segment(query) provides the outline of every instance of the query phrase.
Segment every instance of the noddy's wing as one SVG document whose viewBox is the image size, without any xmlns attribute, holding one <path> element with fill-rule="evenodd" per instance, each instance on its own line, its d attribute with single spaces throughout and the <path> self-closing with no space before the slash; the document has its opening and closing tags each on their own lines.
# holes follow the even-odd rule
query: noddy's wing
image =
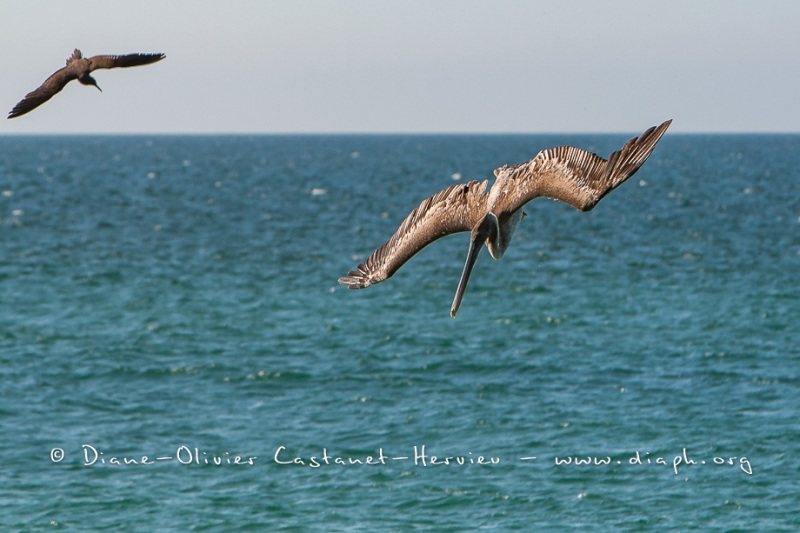
<svg viewBox="0 0 800 533">
<path fill-rule="evenodd" d="M 564 202 L 582 211 L 589 211 L 607 194 L 632 176 L 644 164 L 656 145 L 671 123 L 669 119 L 657 127 L 651 127 L 640 136 L 630 140 L 619 150 L 611 154 L 607 161 L 595 154 L 576 147 L 566 146 L 545 150 L 529 161 L 513 167 L 507 167 L 496 170 L 498 181 L 491 190 L 498 189 L 498 197 L 491 206 L 498 215 L 512 213 L 534 198 L 544 196 Z"/>
<path fill-rule="evenodd" d="M 137 53 L 132 54 L 120 55 L 99 55 L 89 58 L 90 64 L 90 70 L 137 66 L 149 64 L 159 61 L 167 56 L 162 53 L 149 53 L 145 54 Z"/>
<path fill-rule="evenodd" d="M 391 238 L 374 252 L 365 262 L 358 265 L 356 270 L 349 272 L 347 276 L 339 278 L 338 282 L 352 289 L 360 289 L 382 281 L 390 277 L 410 258 L 430 243 L 444 236 L 454 233 L 472 230 L 474 226 L 480 222 L 485 214 L 487 197 L 485 193 L 487 182 L 472 181 L 468 183 L 453 185 L 428 198 L 409 214 Z"/>
<path fill-rule="evenodd" d="M 35 90 L 30 92 L 19 102 L 14 107 L 9 113 L 7 118 L 9 119 L 17 117 L 27 113 L 39 106 L 61 91 L 66 84 L 70 81 L 76 79 L 77 75 L 66 67 L 57 71 L 47 78 L 43 84 Z"/>
</svg>

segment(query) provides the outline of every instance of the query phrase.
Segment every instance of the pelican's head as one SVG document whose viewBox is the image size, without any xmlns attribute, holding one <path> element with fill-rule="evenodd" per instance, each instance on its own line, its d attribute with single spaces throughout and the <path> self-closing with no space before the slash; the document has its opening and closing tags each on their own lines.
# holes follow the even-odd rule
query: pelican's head
<svg viewBox="0 0 800 533">
<path fill-rule="evenodd" d="M 500 259 L 508 248 L 510 244 L 513 235 L 517 229 L 522 219 L 528 215 L 521 209 L 519 209 L 504 220 L 499 220 L 493 215 L 496 226 L 496 231 L 486 243 L 490 253 L 494 259 Z"/>
</svg>

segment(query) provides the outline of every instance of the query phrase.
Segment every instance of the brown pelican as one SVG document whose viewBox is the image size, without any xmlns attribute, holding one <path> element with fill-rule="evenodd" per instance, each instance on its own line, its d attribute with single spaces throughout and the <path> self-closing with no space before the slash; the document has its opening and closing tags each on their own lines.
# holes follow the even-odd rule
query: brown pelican
<svg viewBox="0 0 800 533">
<path fill-rule="evenodd" d="M 409 214 L 391 238 L 353 271 L 337 281 L 351 289 L 361 289 L 389 278 L 409 259 L 426 246 L 441 237 L 458 232 L 471 231 L 471 239 L 466 260 L 450 312 L 453 318 L 458 310 L 471 272 L 481 247 L 485 243 L 493 259 L 500 259 L 509 246 L 512 236 L 525 214 L 521 208 L 532 199 L 543 196 L 564 202 L 582 211 L 589 211 L 607 194 L 630 177 L 643 165 L 670 124 L 669 120 L 659 126 L 650 128 L 639 137 L 630 140 L 606 160 L 593 153 L 575 147 L 565 146 L 542 151 L 529 161 L 513 166 L 504 165 L 494 171 L 496 181 L 487 193 L 487 181 L 453 185 L 428 198 Z"/>
<path fill-rule="evenodd" d="M 49 76 L 40 87 L 26 95 L 8 114 L 8 119 L 14 118 L 29 112 L 44 103 L 64 88 L 67 83 L 76 79 L 83 85 L 92 85 L 102 92 L 94 78 L 89 75 L 93 70 L 138 66 L 153 63 L 164 58 L 165 54 L 159 53 L 147 54 L 107 55 L 100 55 L 89 58 L 83 58 L 81 51 L 76 48 L 72 55 L 67 59 L 66 66 Z"/>
</svg>

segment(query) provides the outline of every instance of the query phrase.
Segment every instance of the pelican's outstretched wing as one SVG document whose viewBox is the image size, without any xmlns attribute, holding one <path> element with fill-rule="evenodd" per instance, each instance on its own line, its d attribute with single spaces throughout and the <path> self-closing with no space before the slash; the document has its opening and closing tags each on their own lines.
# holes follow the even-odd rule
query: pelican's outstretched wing
<svg viewBox="0 0 800 533">
<path fill-rule="evenodd" d="M 130 67 L 150 64 L 161 60 L 166 57 L 164 53 L 148 53 L 146 54 L 138 53 L 122 55 L 99 55 L 88 58 L 90 65 L 90 70 L 115 68 L 122 67 Z"/>
<path fill-rule="evenodd" d="M 501 216 L 512 213 L 534 198 L 544 196 L 564 202 L 582 211 L 589 211 L 607 194 L 633 175 L 645 162 L 672 121 L 668 120 L 657 127 L 651 127 L 639 137 L 631 139 L 619 150 L 611 154 L 607 161 L 593 153 L 574 147 L 566 146 L 544 150 L 530 161 L 511 167 L 502 167 L 496 170 L 497 181 L 493 187 L 490 209 Z"/>
<path fill-rule="evenodd" d="M 374 252 L 365 262 L 358 265 L 356 270 L 349 272 L 347 276 L 339 278 L 338 282 L 352 289 L 360 289 L 382 281 L 390 277 L 409 259 L 426 246 L 441 237 L 457 232 L 470 231 L 481 221 L 485 214 L 487 196 L 486 192 L 487 182 L 472 181 L 468 183 L 453 185 L 428 198 L 409 214 L 391 238 Z"/>
<path fill-rule="evenodd" d="M 27 113 L 46 102 L 63 89 L 68 82 L 77 78 L 77 75 L 66 67 L 60 69 L 47 78 L 41 86 L 27 94 L 24 99 L 17 103 L 9 113 L 7 118 L 9 119 L 17 117 Z"/>
</svg>

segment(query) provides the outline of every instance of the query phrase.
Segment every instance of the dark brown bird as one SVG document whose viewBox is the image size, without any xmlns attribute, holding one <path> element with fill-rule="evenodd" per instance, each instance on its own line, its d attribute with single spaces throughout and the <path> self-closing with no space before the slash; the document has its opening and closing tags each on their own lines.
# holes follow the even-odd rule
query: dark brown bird
<svg viewBox="0 0 800 533">
<path fill-rule="evenodd" d="M 564 202 L 582 211 L 589 211 L 607 194 L 628 179 L 643 165 L 670 124 L 669 120 L 659 126 L 650 128 L 639 137 L 630 140 L 606 160 L 593 153 L 575 147 L 563 146 L 542 151 L 529 161 L 510 167 L 505 165 L 495 170 L 496 181 L 490 190 L 486 190 L 488 181 L 453 185 L 428 198 L 409 214 L 392 237 L 354 270 L 337 281 L 351 289 L 361 289 L 389 278 L 408 260 L 427 245 L 443 236 L 459 232 L 472 231 L 467 258 L 449 314 L 454 317 L 459 308 L 472 269 L 484 242 L 494 260 L 501 258 L 509 246 L 512 236 L 525 214 L 521 208 L 532 199 L 543 196 Z"/>
<path fill-rule="evenodd" d="M 102 92 L 96 81 L 90 74 L 93 70 L 145 65 L 159 61 L 166 56 L 161 53 L 146 54 L 108 55 L 100 55 L 89 58 L 83 58 L 80 50 L 75 49 L 71 57 L 67 59 L 66 66 L 49 76 L 40 87 L 26 95 L 8 114 L 8 119 L 15 118 L 31 111 L 51 98 L 65 87 L 68 82 L 77 79 L 81 84 L 94 86 Z"/>
</svg>

